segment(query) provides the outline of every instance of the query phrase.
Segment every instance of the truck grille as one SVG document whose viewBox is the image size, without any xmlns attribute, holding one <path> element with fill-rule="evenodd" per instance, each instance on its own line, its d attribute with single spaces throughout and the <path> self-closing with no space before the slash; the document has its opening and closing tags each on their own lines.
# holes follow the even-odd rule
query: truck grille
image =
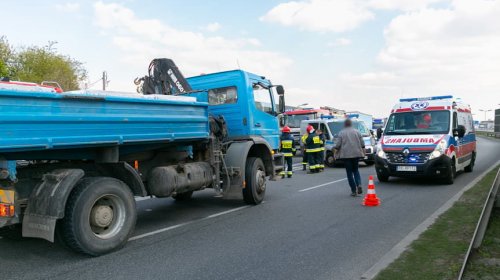
<svg viewBox="0 0 500 280">
<path fill-rule="evenodd" d="M 409 153 L 407 157 L 402 153 L 397 152 L 399 153 L 389 152 L 391 153 L 387 153 L 387 157 L 390 163 L 424 163 L 428 160 L 430 153 L 426 152 L 427 153 Z"/>
</svg>

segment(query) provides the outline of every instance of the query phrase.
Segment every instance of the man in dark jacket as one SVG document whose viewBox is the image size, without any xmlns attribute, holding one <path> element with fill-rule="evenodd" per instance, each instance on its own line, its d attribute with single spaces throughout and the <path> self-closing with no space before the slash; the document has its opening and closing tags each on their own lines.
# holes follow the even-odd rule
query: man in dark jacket
<svg viewBox="0 0 500 280">
<path fill-rule="evenodd" d="M 284 178 L 286 174 L 288 178 L 291 178 L 293 174 L 292 168 L 293 158 L 293 153 L 295 149 L 294 150 L 293 143 L 294 139 L 290 132 L 291 131 L 289 127 L 285 126 L 282 130 L 280 150 L 283 153 L 285 161 L 285 165 L 283 171 L 279 174 Z"/>
<path fill-rule="evenodd" d="M 309 165 L 310 174 L 311 173 L 318 173 L 319 171 L 320 166 L 317 160 L 318 158 L 318 154 L 320 151 L 321 146 L 320 145 L 320 141 L 321 143 L 320 137 L 316 135 L 314 127 L 310 125 L 308 125 L 307 129 L 306 129 L 308 133 L 308 136 L 306 140 L 306 149 Z"/>
</svg>

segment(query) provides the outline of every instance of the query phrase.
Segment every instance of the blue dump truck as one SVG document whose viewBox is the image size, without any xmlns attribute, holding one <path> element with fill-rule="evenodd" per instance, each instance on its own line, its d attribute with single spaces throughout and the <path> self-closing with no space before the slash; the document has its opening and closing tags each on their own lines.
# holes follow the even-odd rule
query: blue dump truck
<svg viewBox="0 0 500 280">
<path fill-rule="evenodd" d="M 283 168 L 283 158 L 279 151 L 279 127 L 277 115 L 285 110 L 283 86 L 275 86 L 265 77 L 238 70 L 203 75 L 185 79 L 170 59 L 155 59 L 150 66 L 149 75 L 136 80 L 141 93 L 90 91 L 57 92 L 54 88 L 26 83 L 0 82 L 0 229 L 6 236 L 18 230 L 25 237 L 41 238 L 53 242 L 57 238 L 70 248 L 78 252 L 94 256 L 105 254 L 123 247 L 133 232 L 136 221 L 135 197 L 172 197 L 177 200 L 188 200 L 194 191 L 212 188 L 228 199 L 241 199 L 248 204 L 258 204 L 263 201 L 266 189 L 266 180 L 271 179 Z"/>
</svg>

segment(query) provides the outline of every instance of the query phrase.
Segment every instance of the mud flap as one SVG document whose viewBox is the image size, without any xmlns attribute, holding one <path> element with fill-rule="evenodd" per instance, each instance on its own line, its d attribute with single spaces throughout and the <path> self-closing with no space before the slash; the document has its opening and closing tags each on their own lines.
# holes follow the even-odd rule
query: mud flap
<svg viewBox="0 0 500 280">
<path fill-rule="evenodd" d="M 54 234 L 57 219 L 63 218 L 67 199 L 76 183 L 84 176 L 84 171 L 80 169 L 58 169 L 44 175 L 42 181 L 32 192 L 30 196 L 27 208 L 25 212 L 23 220 L 22 233 L 23 237 L 31 237 L 45 239 L 54 243 Z"/>
<path fill-rule="evenodd" d="M 282 153 L 277 153 L 273 155 L 274 168 L 274 172 L 270 179 L 272 181 L 276 181 L 281 179 L 282 177 L 280 174 L 280 172 L 284 171 L 284 157 Z"/>
</svg>

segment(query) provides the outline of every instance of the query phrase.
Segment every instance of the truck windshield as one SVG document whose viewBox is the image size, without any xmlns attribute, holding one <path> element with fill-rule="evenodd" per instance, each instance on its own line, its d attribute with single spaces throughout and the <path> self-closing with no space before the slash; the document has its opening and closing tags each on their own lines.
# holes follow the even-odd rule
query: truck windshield
<svg viewBox="0 0 500 280">
<path fill-rule="evenodd" d="M 310 120 L 315 118 L 314 114 L 312 112 L 311 114 L 293 115 L 285 115 L 285 124 L 290 127 L 292 128 L 296 128 L 300 127 L 301 121 L 306 120 Z"/>
<path fill-rule="evenodd" d="M 274 106 L 272 97 L 272 93 L 269 88 L 264 87 L 264 86 L 259 83 L 255 83 L 253 86 L 254 98 L 255 104 L 257 109 L 261 111 L 265 112 L 269 114 L 274 115 Z"/>
<path fill-rule="evenodd" d="M 449 132 L 450 124 L 450 111 L 419 111 L 415 112 L 393 113 L 389 118 L 387 126 L 384 135 L 403 135 L 426 134 L 445 134 Z"/>
</svg>

